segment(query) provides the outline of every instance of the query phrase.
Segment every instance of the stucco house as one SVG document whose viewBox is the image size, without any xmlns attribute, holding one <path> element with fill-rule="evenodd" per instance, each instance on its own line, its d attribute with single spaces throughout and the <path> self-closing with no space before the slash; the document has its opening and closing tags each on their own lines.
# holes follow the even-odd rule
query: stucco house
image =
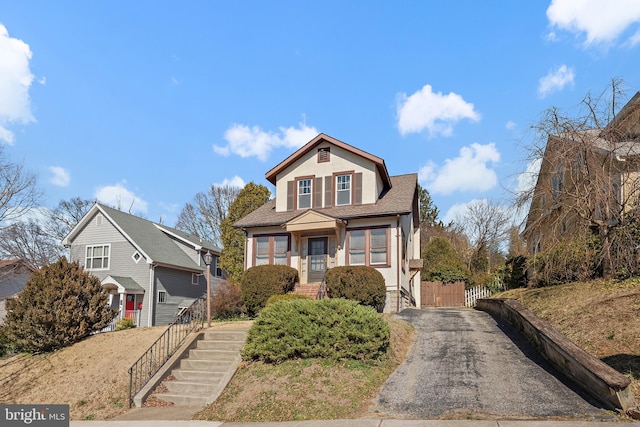
<svg viewBox="0 0 640 427">
<path fill-rule="evenodd" d="M 12 260 L 0 260 L 0 325 L 2 325 L 6 314 L 6 300 L 17 296 L 21 292 L 28 280 L 31 274 L 34 270 L 24 260 L 18 259 L 14 259 Z"/>
<path fill-rule="evenodd" d="M 295 291 L 315 295 L 326 271 L 334 266 L 362 265 L 371 266 L 381 272 L 386 282 L 387 294 L 385 312 L 397 311 L 410 306 L 420 306 L 420 236 L 418 210 L 417 174 L 390 176 L 383 159 L 327 135 L 320 134 L 266 173 L 266 180 L 275 185 L 275 198 L 234 224 L 245 231 L 245 269 L 262 264 L 284 264 L 298 269 L 300 282 Z"/>
<path fill-rule="evenodd" d="M 70 261 L 78 261 L 83 268 L 98 277 L 109 294 L 111 307 L 119 311 L 119 318 L 125 317 L 134 319 L 138 326 L 153 326 L 171 323 L 179 311 L 187 307 L 197 298 L 206 294 L 206 275 L 205 254 L 211 253 L 210 275 L 212 291 L 223 278 L 223 273 L 218 267 L 220 250 L 211 243 L 202 241 L 196 236 L 96 203 L 63 240 L 63 244 L 70 249 Z"/>
</svg>

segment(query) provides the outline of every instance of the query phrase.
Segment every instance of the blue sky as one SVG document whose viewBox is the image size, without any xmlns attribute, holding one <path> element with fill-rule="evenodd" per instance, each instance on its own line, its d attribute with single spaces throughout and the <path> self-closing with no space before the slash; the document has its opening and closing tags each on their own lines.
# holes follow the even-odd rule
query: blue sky
<svg viewBox="0 0 640 427">
<path fill-rule="evenodd" d="M 45 1 L 23 0 L 0 3 L 0 140 L 10 157 L 37 175 L 45 207 L 53 207 L 62 199 L 77 197 L 101 201 L 173 226 L 183 205 L 212 184 L 255 182 L 269 186 L 263 174 L 321 131 L 384 159 L 391 175 L 418 173 L 446 221 L 473 199 L 488 199 L 505 204 L 526 166 L 521 145 L 531 139 L 530 126 L 551 106 L 572 107 L 589 91 L 600 94 L 614 77 L 624 79 L 631 95 L 640 89 L 640 0 L 467 1 L 177 1 Z"/>
</svg>

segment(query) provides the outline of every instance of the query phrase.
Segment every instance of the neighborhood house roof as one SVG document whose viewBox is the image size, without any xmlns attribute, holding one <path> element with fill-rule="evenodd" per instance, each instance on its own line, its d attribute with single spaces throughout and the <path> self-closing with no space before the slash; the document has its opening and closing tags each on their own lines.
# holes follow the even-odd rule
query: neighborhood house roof
<svg viewBox="0 0 640 427">
<path fill-rule="evenodd" d="M 417 184 L 417 174 L 390 176 L 391 187 L 388 191 L 382 194 L 375 204 L 352 205 L 313 209 L 315 211 L 327 216 L 340 219 L 345 219 L 406 214 L 413 212 L 413 202 Z M 275 198 L 265 204 L 235 223 L 233 227 L 244 228 L 281 225 L 309 211 L 291 211 L 275 212 Z"/>
<path fill-rule="evenodd" d="M 133 279 L 131 277 L 117 276 L 107 276 L 102 282 L 103 285 L 113 283 L 117 284 L 125 293 L 136 294 L 144 294 L 144 288 L 140 285 Z"/>
<path fill-rule="evenodd" d="M 96 203 L 80 222 L 63 241 L 66 246 L 70 245 L 72 241 L 88 221 L 92 219 L 99 211 L 112 222 L 146 258 L 148 262 L 192 270 L 200 271 L 204 269 L 195 262 L 178 246 L 174 240 L 179 240 L 191 246 L 196 250 L 210 251 L 219 255 L 220 251 L 213 243 L 200 240 L 197 236 L 160 224 Z"/>
</svg>

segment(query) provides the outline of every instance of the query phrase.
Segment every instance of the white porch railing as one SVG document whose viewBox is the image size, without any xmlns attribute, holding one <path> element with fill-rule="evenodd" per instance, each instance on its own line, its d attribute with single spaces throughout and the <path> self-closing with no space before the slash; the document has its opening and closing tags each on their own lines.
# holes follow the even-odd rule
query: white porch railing
<svg viewBox="0 0 640 427">
<path fill-rule="evenodd" d="M 110 332 L 115 331 L 118 321 L 124 318 L 130 318 L 135 320 L 136 327 L 140 327 L 140 316 L 141 310 L 126 310 L 124 314 L 120 312 L 113 321 L 107 326 L 101 330 L 95 333 Z"/>
</svg>

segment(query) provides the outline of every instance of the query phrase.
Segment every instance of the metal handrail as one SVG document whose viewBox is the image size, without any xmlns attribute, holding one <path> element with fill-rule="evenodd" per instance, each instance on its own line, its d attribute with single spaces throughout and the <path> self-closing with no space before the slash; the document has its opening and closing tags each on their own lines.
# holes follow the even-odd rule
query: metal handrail
<svg viewBox="0 0 640 427">
<path fill-rule="evenodd" d="M 328 297 L 328 290 L 326 284 L 326 280 L 325 282 L 326 275 L 329 270 L 327 269 L 324 274 L 319 288 L 318 291 L 316 299 L 319 300 L 323 299 Z"/>
<path fill-rule="evenodd" d="M 150 380 L 179 348 L 191 332 L 199 328 L 203 327 L 206 316 L 206 298 L 200 297 L 190 305 L 187 309 L 180 312 L 166 330 L 149 348 L 129 369 L 129 389 L 128 404 L 131 409 L 134 397 Z"/>
</svg>

